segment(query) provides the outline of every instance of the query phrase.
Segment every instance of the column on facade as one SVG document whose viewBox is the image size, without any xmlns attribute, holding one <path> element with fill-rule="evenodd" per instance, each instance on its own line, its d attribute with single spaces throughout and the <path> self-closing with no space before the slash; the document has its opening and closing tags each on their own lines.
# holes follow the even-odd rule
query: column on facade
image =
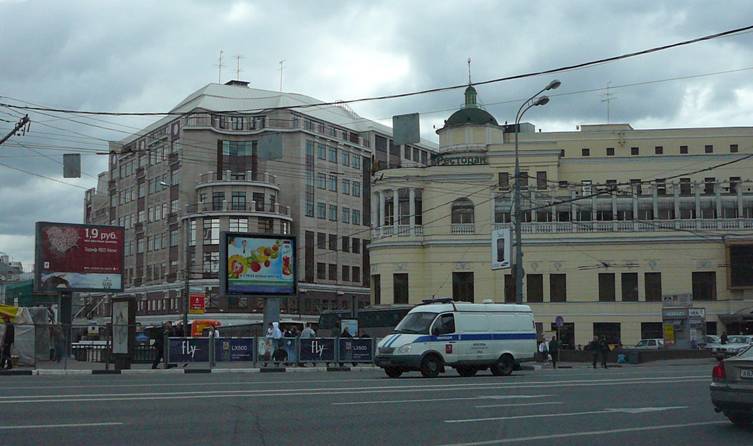
<svg viewBox="0 0 753 446">
<path fill-rule="evenodd" d="M 557 189 L 554 185 L 550 185 L 549 190 L 548 189 L 549 196 L 553 198 L 552 202 L 556 201 L 556 197 Z M 558 219 L 557 218 L 557 205 L 553 205 L 552 207 L 551 205 L 551 221 L 555 223 Z"/>
<path fill-rule="evenodd" d="M 529 193 L 529 203 L 531 203 L 531 208 L 533 208 L 537 207 L 536 204 L 536 193 L 534 190 L 530 190 Z M 530 221 L 533 222 L 538 222 L 538 211 L 534 210 L 531 213 Z"/>
<path fill-rule="evenodd" d="M 379 207 L 379 215 L 378 226 L 381 227 L 385 226 L 385 192 L 383 191 L 379 191 L 378 193 Z"/>
<path fill-rule="evenodd" d="M 597 196 L 592 190 L 591 203 L 591 212 L 592 216 L 591 217 L 591 221 L 594 222 L 597 220 Z"/>
<path fill-rule="evenodd" d="M 639 205 L 639 196 L 636 188 L 631 185 L 632 195 L 631 194 L 632 199 L 633 215 L 634 230 L 637 229 L 639 214 L 638 215 Z"/>
<path fill-rule="evenodd" d="M 569 206 L 570 210 L 570 221 L 575 222 L 579 220 L 579 217 L 576 212 L 576 204 L 577 194 L 575 190 L 571 188 L 570 192 L 571 198 Z M 571 223 L 571 229 L 575 230 L 575 224 Z"/>
<path fill-rule="evenodd" d="M 658 219 L 659 215 L 658 208 L 658 190 L 657 185 L 658 184 L 654 183 L 652 189 L 652 203 L 653 219 Z"/>
<path fill-rule="evenodd" d="M 679 183 L 675 182 L 672 187 L 673 187 L 673 196 L 674 218 L 676 219 L 681 219 L 680 210 L 679 187 Z"/>
<path fill-rule="evenodd" d="M 392 190 L 393 194 L 393 217 L 394 233 L 396 234 L 398 233 L 399 219 L 399 190 L 400 189 L 396 188 Z"/>
<path fill-rule="evenodd" d="M 739 181 L 736 186 L 737 204 L 737 218 L 743 218 L 743 193 L 742 188 L 743 184 Z"/>
<path fill-rule="evenodd" d="M 410 186 L 409 191 L 409 224 L 412 232 L 414 231 L 415 225 L 415 188 Z"/>
<path fill-rule="evenodd" d="M 700 220 L 702 215 L 701 212 L 701 200 L 700 195 L 701 191 L 698 181 L 694 181 L 693 185 L 694 189 L 695 211 L 696 225 L 697 229 L 700 225 Z"/>
<path fill-rule="evenodd" d="M 722 210 L 721 187 L 721 183 L 717 181 L 714 185 L 715 191 L 715 203 L 716 213 L 717 225 L 720 226 L 722 221 L 720 220 L 723 216 Z"/>
<path fill-rule="evenodd" d="M 378 211 L 379 205 L 378 201 L 379 193 L 372 193 L 370 202 L 371 210 L 372 227 L 375 229 L 379 227 L 379 216 Z"/>
<path fill-rule="evenodd" d="M 616 190 L 610 194 L 611 198 L 612 219 L 613 219 L 615 227 L 616 227 L 618 218 L 617 217 L 617 197 Z"/>
</svg>

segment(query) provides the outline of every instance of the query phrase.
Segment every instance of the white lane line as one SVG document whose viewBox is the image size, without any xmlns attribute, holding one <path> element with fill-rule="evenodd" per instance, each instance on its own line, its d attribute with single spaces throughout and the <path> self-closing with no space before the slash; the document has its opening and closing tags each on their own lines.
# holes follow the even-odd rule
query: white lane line
<svg viewBox="0 0 753 446">
<path fill-rule="evenodd" d="M 490 408 L 513 407 L 537 406 L 550 405 L 555 405 L 564 404 L 561 402 L 538 402 L 534 403 L 522 403 L 502 404 L 482 405 L 478 405 L 474 408 Z"/>
<path fill-rule="evenodd" d="M 482 396 L 468 397 L 446 398 L 423 399 L 403 400 L 373 401 L 335 402 L 331 404 L 337 406 L 342 405 L 367 405 L 374 404 L 419 403 L 432 402 L 455 401 L 471 400 L 492 399 L 523 399 L 548 397 L 552 395 L 501 395 L 499 396 Z"/>
<path fill-rule="evenodd" d="M 548 440 L 602 435 L 659 430 L 674 429 L 703 426 L 723 424 L 728 424 L 728 421 L 708 421 L 704 422 L 662 425 L 615 429 L 568 433 L 533 436 L 526 437 L 510 438 L 473 442 L 447 444 L 442 446 L 482 446 L 535 441 L 540 440 Z"/>
<path fill-rule="evenodd" d="M 619 385 L 684 384 L 691 382 L 708 382 L 708 377 L 684 381 L 678 383 L 676 380 L 666 381 L 642 381 L 620 382 L 610 381 L 595 383 L 584 382 L 571 384 L 543 383 L 528 385 L 522 385 L 515 383 L 493 387 L 479 386 L 471 386 L 448 388 L 444 386 L 417 386 L 419 388 L 404 386 L 385 388 L 367 388 L 368 390 L 359 390 L 327 388 L 311 390 L 307 389 L 299 389 L 260 391 L 224 391 L 202 392 L 180 392 L 145 394 L 123 394 L 93 395 L 75 395 L 25 396 L 7 397 L 16 399 L 0 400 L 0 404 L 18 404 L 75 402 L 136 401 L 184 399 L 227 398 L 250 397 L 314 396 L 323 395 L 328 396 L 370 394 L 376 393 L 437 392 L 487 390 L 504 389 L 510 387 L 517 389 L 529 388 L 539 390 L 543 388 L 555 388 L 559 389 L 573 387 L 615 386 Z"/>
<path fill-rule="evenodd" d="M 673 407 L 657 408 L 636 408 L 614 409 L 605 409 L 589 411 L 573 412 L 560 413 L 542 414 L 518 415 L 511 416 L 493 417 L 482 418 L 460 419 L 444 420 L 445 423 L 468 423 L 473 422 L 496 421 L 521 419 L 540 418 L 559 417 L 604 414 L 613 414 L 618 412 L 634 414 L 639 413 L 638 409 L 651 409 L 651 411 L 662 410 L 671 410 L 686 409 L 688 406 L 671 406 Z"/>
<path fill-rule="evenodd" d="M 661 378 L 638 378 L 587 380 L 574 380 L 523 382 L 518 381 L 504 383 L 500 382 L 488 383 L 471 382 L 456 384 L 444 384 L 440 382 L 436 384 L 416 385 L 398 385 L 363 387 L 331 387 L 280 389 L 238 390 L 224 390 L 173 392 L 121 393 L 81 394 L 31 395 L 0 396 L 0 404 L 5 400 L 30 399 L 40 398 L 53 399 L 59 398 L 96 397 L 158 396 L 167 395 L 197 395 L 221 393 L 226 394 L 249 394 L 260 393 L 267 394 L 297 392 L 302 394 L 321 391 L 334 392 L 360 391 L 365 390 L 377 392 L 384 391 L 401 391 L 405 390 L 428 391 L 443 390 L 443 391 L 514 387 L 515 388 L 564 387 L 585 385 L 589 386 L 600 385 L 619 385 L 646 384 L 674 382 L 684 383 L 696 379 L 708 380 L 708 375 L 692 375 Z"/>
<path fill-rule="evenodd" d="M 0 426 L 0 430 L 12 430 L 35 429 L 69 428 L 84 427 L 94 427 L 109 426 L 122 425 L 125 423 L 119 422 L 103 422 L 99 423 L 87 423 L 65 424 L 32 425 L 8 426 Z"/>
</svg>

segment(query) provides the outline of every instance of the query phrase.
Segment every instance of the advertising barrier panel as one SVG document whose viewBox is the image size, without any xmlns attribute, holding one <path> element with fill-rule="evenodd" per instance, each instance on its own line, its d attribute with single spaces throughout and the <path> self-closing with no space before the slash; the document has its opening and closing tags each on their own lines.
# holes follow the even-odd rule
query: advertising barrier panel
<svg viewBox="0 0 753 446">
<path fill-rule="evenodd" d="M 335 352 L 336 345 L 335 338 L 300 338 L 300 362 L 335 362 L 336 357 Z"/>
<path fill-rule="evenodd" d="M 339 362 L 373 362 L 373 339 L 369 338 L 339 338 Z"/>
<path fill-rule="evenodd" d="M 254 350 L 255 338 L 215 338 L 215 361 L 220 362 L 232 362 L 243 361 L 250 362 L 254 361 Z"/>
<path fill-rule="evenodd" d="M 168 347 L 168 362 L 209 362 L 209 338 L 169 338 Z"/>
</svg>

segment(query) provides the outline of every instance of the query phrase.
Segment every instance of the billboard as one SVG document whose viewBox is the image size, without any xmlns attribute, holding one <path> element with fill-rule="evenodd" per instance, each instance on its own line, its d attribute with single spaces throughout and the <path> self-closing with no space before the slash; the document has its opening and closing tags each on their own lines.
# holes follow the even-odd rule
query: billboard
<svg viewBox="0 0 753 446">
<path fill-rule="evenodd" d="M 511 248 L 511 232 L 509 228 L 494 230 L 491 235 L 491 254 L 492 252 L 491 266 L 492 270 L 510 268 Z"/>
<path fill-rule="evenodd" d="M 35 272 L 35 287 L 37 291 L 47 290 L 123 292 L 122 276 L 123 272 L 125 231 L 123 227 L 99 225 L 89 225 L 47 222 L 36 222 Z"/>
<path fill-rule="evenodd" d="M 204 314 L 206 306 L 206 298 L 204 292 L 190 292 L 189 297 L 189 314 Z"/>
<path fill-rule="evenodd" d="M 289 236 L 267 235 L 222 232 L 220 263 L 221 290 L 223 294 L 239 295 L 274 296 L 294 296 L 297 290 L 296 285 L 296 248 L 295 237 Z"/>
</svg>

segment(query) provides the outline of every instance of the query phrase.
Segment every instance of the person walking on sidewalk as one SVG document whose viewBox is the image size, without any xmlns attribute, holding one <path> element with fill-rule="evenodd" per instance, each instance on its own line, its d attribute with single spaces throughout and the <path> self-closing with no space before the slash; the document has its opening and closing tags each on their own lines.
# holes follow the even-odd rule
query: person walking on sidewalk
<svg viewBox="0 0 753 446">
<path fill-rule="evenodd" d="M 540 356 L 542 362 L 546 362 L 548 360 L 549 354 L 549 350 L 548 343 L 545 338 L 540 342 L 538 349 Z"/>
<path fill-rule="evenodd" d="M 555 334 L 550 341 L 548 345 L 549 354 L 551 358 L 553 368 L 556 369 L 557 367 L 558 356 L 560 347 L 560 342 Z"/>
<path fill-rule="evenodd" d="M 586 350 L 590 351 L 592 358 L 592 363 L 595 370 L 597 367 L 597 362 L 599 358 L 600 354 L 599 344 L 599 340 L 597 336 L 594 336 L 592 341 L 586 346 Z"/>
<path fill-rule="evenodd" d="M 602 366 L 606 369 L 607 367 L 607 360 L 610 349 L 607 341 L 605 336 L 602 336 L 598 343 Z"/>
<path fill-rule="evenodd" d="M 0 369 L 5 368 L 10 369 L 12 368 L 11 351 L 15 338 L 15 328 L 8 315 L 3 315 L 4 323 L 4 333 L 2 341 L 2 352 L 0 355 Z"/>
<path fill-rule="evenodd" d="M 161 329 L 157 330 L 157 332 L 154 345 L 156 350 L 156 355 L 154 360 L 152 364 L 152 369 L 157 369 L 158 365 L 164 358 L 164 353 L 165 345 L 164 340 L 165 336 L 170 336 L 173 334 L 172 331 L 171 322 L 167 321 Z M 165 364 L 165 368 L 169 368 L 167 364 Z"/>
</svg>

